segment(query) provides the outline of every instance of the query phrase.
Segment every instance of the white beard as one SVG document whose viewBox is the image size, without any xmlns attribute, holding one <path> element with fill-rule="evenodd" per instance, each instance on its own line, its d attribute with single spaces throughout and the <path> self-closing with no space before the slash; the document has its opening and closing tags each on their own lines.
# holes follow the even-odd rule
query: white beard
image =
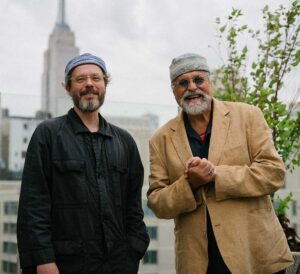
<svg viewBox="0 0 300 274">
<path fill-rule="evenodd" d="M 180 105 L 184 111 L 185 112 L 190 115 L 197 115 L 201 114 L 207 110 L 209 108 L 212 98 L 200 89 L 197 89 L 197 90 L 193 92 L 187 91 L 185 92 L 180 101 Z M 198 94 L 202 96 L 202 98 L 201 102 L 198 101 L 197 103 L 193 104 L 188 104 L 190 103 L 186 100 L 185 99 L 189 96 L 194 95 L 198 95 Z"/>
</svg>

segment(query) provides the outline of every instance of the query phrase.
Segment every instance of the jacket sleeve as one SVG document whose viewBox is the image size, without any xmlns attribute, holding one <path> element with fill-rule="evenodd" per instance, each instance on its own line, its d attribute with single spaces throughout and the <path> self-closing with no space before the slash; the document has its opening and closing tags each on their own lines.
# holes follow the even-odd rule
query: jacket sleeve
<svg viewBox="0 0 300 274">
<path fill-rule="evenodd" d="M 156 146 L 157 142 L 159 142 L 160 136 L 156 136 L 151 139 L 149 144 L 150 156 L 150 173 L 149 180 L 150 186 L 147 194 L 148 198 L 148 205 L 153 211 L 158 218 L 168 219 L 172 219 L 176 217 L 180 214 L 190 212 L 196 209 L 198 203 L 201 203 L 200 188 L 197 192 L 193 193 L 189 184 L 182 174 L 177 180 L 171 182 L 165 158 L 163 155 L 162 151 L 158 150 Z M 163 145 L 159 146 L 163 148 Z"/>
<path fill-rule="evenodd" d="M 27 151 L 22 179 L 17 222 L 17 236 L 21 268 L 54 262 L 54 253 L 51 242 L 50 220 L 51 208 L 51 202 L 49 185 L 50 167 L 51 169 L 49 150 L 46 141 L 47 129 L 40 124 L 34 133 L 29 144 Z"/>
<path fill-rule="evenodd" d="M 126 221 L 126 229 L 130 246 L 131 246 L 137 255 L 140 260 L 143 257 L 146 251 L 149 244 L 149 237 L 146 230 L 146 226 L 143 220 L 144 215 L 142 207 L 141 197 L 142 195 L 141 193 L 143 184 L 144 172 L 143 166 L 140 157 L 137 147 L 133 139 L 130 137 L 129 156 L 130 156 L 128 185 L 129 189 L 127 190 Z"/>
<path fill-rule="evenodd" d="M 266 122 L 260 109 L 252 106 L 249 118 L 250 124 L 249 130 L 246 132 L 248 140 L 248 152 L 250 156 L 251 164 L 247 165 L 242 163 L 239 166 L 235 165 L 220 165 L 216 167 L 216 177 L 215 181 L 216 197 L 218 201 L 226 199 L 242 197 L 257 197 L 272 194 L 283 185 L 285 170 L 284 165 L 275 148 L 272 138 L 271 132 Z"/>
</svg>

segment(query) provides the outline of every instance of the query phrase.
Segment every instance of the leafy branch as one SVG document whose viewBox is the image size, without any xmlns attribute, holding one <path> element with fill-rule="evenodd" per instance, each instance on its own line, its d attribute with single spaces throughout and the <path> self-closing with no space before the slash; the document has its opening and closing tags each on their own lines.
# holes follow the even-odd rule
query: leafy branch
<svg viewBox="0 0 300 274">
<path fill-rule="evenodd" d="M 240 24 L 240 20 L 243 15 L 241 10 L 233 8 L 229 16 L 225 19 L 225 23 L 222 23 L 220 18 L 216 18 L 218 47 L 225 49 L 226 58 L 220 58 L 225 60 L 222 66 L 217 69 L 213 72 L 213 78 L 215 90 L 215 96 L 223 100 L 238 101 L 249 103 L 258 106 L 263 111 L 266 121 L 271 129 L 275 146 L 285 163 L 287 169 L 293 170 L 295 166 L 300 165 L 300 115 L 296 108 L 300 106 L 297 102 L 300 94 L 300 88 L 296 86 L 296 91 L 290 103 L 283 102 L 280 98 L 285 98 L 287 92 L 292 93 L 292 90 L 287 91 L 284 84 L 289 75 L 299 66 L 300 60 L 300 51 L 299 47 L 300 43 L 300 1 L 294 0 L 288 8 L 281 5 L 276 10 L 272 11 L 266 5 L 262 11 L 264 23 L 262 30 L 253 30 L 250 26 Z M 245 41 L 250 41 L 251 45 L 250 48 Z"/>
</svg>

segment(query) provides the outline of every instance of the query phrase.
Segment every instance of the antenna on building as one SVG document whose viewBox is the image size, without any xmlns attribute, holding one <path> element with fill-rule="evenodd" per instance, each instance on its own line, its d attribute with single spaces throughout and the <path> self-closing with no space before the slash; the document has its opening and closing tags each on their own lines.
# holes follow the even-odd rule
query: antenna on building
<svg viewBox="0 0 300 274">
<path fill-rule="evenodd" d="M 58 26 L 69 27 L 67 23 L 66 24 L 65 9 L 65 0 L 59 0 L 58 3 L 58 13 L 56 25 Z"/>
</svg>

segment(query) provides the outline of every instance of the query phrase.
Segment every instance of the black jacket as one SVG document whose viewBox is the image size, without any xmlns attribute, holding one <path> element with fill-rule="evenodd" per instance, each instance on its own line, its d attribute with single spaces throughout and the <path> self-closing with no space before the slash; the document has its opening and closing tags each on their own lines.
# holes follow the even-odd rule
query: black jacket
<svg viewBox="0 0 300 274">
<path fill-rule="evenodd" d="M 101 122 L 101 129 L 98 133 L 102 139 L 101 152 L 105 159 L 99 173 L 95 175 L 91 158 L 85 145 L 85 134 L 90 133 L 72 108 L 67 115 L 45 121 L 38 126 L 31 139 L 27 152 L 23 174 L 20 197 L 18 218 L 17 233 L 21 267 L 25 268 L 51 262 L 56 262 L 61 273 L 83 274 L 96 273 L 137 273 L 139 260 L 143 257 L 149 243 L 149 239 L 143 219 L 143 211 L 141 205 L 141 190 L 143 182 L 143 168 L 136 145 L 132 137 L 125 131 L 108 123 L 100 116 Z M 98 190 L 98 197 L 95 192 L 95 185 Z"/>
</svg>

